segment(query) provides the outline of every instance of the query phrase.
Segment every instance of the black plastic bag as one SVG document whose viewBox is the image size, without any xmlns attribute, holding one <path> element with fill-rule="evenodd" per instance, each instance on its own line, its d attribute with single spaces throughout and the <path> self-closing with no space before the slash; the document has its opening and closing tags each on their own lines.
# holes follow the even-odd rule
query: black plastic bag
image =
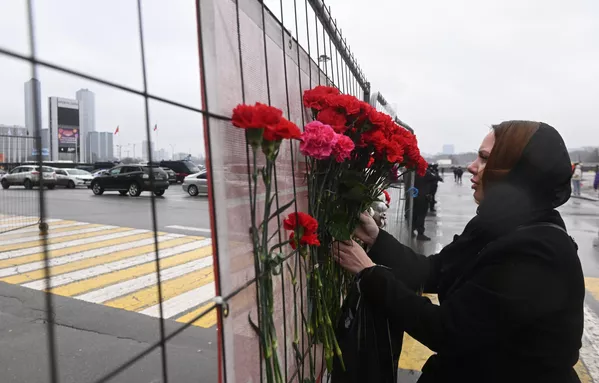
<svg viewBox="0 0 599 383">
<path fill-rule="evenodd" d="M 389 383 L 397 381 L 398 365 L 403 339 L 403 330 L 394 329 L 384 313 L 366 302 L 361 295 L 359 287 L 359 279 L 352 286 L 342 306 L 342 313 L 336 329 L 337 338 L 342 354 L 345 371 L 340 360 L 335 356 L 331 378 L 332 383 Z"/>
</svg>

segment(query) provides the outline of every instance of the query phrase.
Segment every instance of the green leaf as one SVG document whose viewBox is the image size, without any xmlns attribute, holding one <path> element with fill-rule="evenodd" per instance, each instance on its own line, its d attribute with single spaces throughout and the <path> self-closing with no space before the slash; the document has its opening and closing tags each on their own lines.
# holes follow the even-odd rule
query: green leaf
<svg viewBox="0 0 599 383">
<path fill-rule="evenodd" d="M 341 240 L 343 241 L 351 239 L 351 229 L 349 225 L 349 218 L 343 213 L 337 213 L 339 214 L 334 214 L 330 221 L 327 223 L 327 228 L 331 236 L 337 240 Z"/>
<path fill-rule="evenodd" d="M 295 202 L 295 198 L 288 203 L 284 205 L 279 207 L 276 211 L 272 213 L 270 217 L 269 216 L 268 221 L 272 220 L 273 218 L 282 213 L 290 207 Z"/>
</svg>

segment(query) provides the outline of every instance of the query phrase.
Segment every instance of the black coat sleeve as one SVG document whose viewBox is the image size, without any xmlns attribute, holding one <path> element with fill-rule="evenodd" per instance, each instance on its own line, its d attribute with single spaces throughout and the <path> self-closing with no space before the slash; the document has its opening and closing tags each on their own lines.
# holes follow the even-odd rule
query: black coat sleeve
<svg viewBox="0 0 599 383">
<path fill-rule="evenodd" d="M 466 354 L 482 347 L 495 345 L 507 334 L 521 326 L 532 323 L 538 318 L 554 312 L 562 307 L 567 298 L 567 282 L 558 275 L 559 270 L 538 260 L 520 253 L 516 256 L 506 257 L 499 263 L 484 266 L 439 306 L 432 304 L 428 298 L 419 296 L 409 289 L 404 282 L 398 279 L 388 270 L 376 266 L 364 271 L 360 281 L 361 290 L 367 300 L 384 311 L 395 325 L 400 326 L 414 338 L 435 352 L 440 353 L 449 352 L 453 355 Z"/>
<path fill-rule="evenodd" d="M 433 255 L 428 257 L 415 252 L 410 248 L 402 244 L 391 235 L 383 230 L 380 230 L 377 239 L 368 254 L 374 263 L 390 268 L 394 276 L 405 284 L 411 291 L 423 291 L 427 293 L 436 293 L 438 269 L 439 270 L 438 254 Z"/>
</svg>

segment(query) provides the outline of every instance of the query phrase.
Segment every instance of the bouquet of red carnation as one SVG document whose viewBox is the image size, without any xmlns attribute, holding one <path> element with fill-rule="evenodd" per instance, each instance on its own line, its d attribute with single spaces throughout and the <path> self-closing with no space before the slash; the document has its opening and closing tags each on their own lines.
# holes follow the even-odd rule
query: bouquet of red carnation
<svg viewBox="0 0 599 383">
<path fill-rule="evenodd" d="M 339 90 L 333 87 L 319 86 L 303 94 L 304 107 L 311 109 L 313 121 L 307 124 L 301 138 L 300 151 L 308 157 L 308 180 L 310 213 L 319 223 L 318 237 L 322 246 L 311 249 L 312 274 L 310 288 L 313 307 L 310 328 L 324 345 L 325 358 L 330 371 L 334 353 L 339 353 L 334 334 L 331 338 L 331 323 L 335 323 L 340 312 L 340 303 L 349 279 L 339 268 L 330 255 L 334 240 L 349 240 L 359 221 L 360 213 L 367 210 L 379 197 L 381 190 L 386 190 L 393 179 L 395 169 L 402 168 L 424 174 L 428 165 L 420 154 L 416 138 L 411 132 L 394 122 L 392 118 L 353 96 L 340 94 Z"/>
</svg>

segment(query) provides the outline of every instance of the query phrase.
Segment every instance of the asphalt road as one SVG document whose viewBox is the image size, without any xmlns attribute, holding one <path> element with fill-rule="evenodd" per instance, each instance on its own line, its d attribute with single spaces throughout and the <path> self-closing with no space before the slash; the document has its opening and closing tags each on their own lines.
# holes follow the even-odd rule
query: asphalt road
<svg viewBox="0 0 599 383">
<path fill-rule="evenodd" d="M 136 269 L 145 268 L 153 263 L 128 266 L 125 261 L 147 256 L 148 245 L 130 249 L 153 239 L 147 231 L 152 229 L 151 198 L 149 192 L 135 198 L 107 192 L 102 196 L 95 196 L 88 190 L 44 189 L 48 219 L 59 221 L 50 223 L 50 234 L 55 236 L 57 251 L 51 256 L 58 261 L 96 252 L 104 255 L 56 265 L 57 272 L 66 267 L 76 271 L 64 275 L 90 272 L 102 267 L 102 258 L 122 259 L 123 269 L 109 269 L 108 273 L 89 279 L 82 275 L 79 284 L 121 273 L 129 273 L 119 285 L 138 281 L 154 275 L 150 269 L 136 274 Z M 53 295 L 55 309 L 52 323 L 56 337 L 58 374 L 60 383 L 93 383 L 159 340 L 159 320 L 152 316 L 115 308 L 58 295 Z M 45 292 L 0 281 L 0 382 L 28 383 L 49 382 L 49 370 Z M 217 333 L 212 321 L 206 328 L 191 326 L 167 344 L 168 373 L 170 382 L 217 382 Z M 174 241 L 173 250 L 204 242 L 191 236 L 210 236 L 208 202 L 206 197 L 191 197 L 182 191 L 180 185 L 173 185 L 163 196 L 155 198 L 158 230 L 174 234 L 165 239 L 165 246 Z M 183 269 L 173 279 L 163 283 L 165 294 L 170 294 L 173 301 L 193 294 L 200 301 L 215 294 L 212 285 L 211 247 L 208 243 L 196 250 L 179 253 L 173 251 L 165 261 L 180 264 L 170 269 Z M 39 190 L 30 191 L 11 186 L 8 190 L 0 190 L 0 215 L 37 216 L 39 212 Z M 135 383 L 140 382 L 162 382 L 161 352 L 158 348 L 109 382 Z M 0 257 L 4 263 L 4 272 L 22 273 L 5 277 L 26 279 L 39 271 L 24 272 L 17 265 L 14 272 L 10 270 L 9 246 L 20 246 L 11 242 L 22 241 L 24 251 L 35 245 L 37 233 L 33 228 L 0 234 Z M 145 289 L 139 290 L 151 304 L 156 304 L 156 288 L 150 282 Z M 185 320 L 165 320 L 167 335 L 180 328 Z M 186 266 L 202 261 L 205 268 L 197 271 L 185 270 Z M 128 305 L 137 303 L 140 295 L 131 294 Z M 197 273 L 204 273 L 206 283 L 198 284 Z M 101 247 L 93 243 L 122 241 Z M 82 241 L 70 251 L 65 245 Z M 192 259 L 198 251 L 204 258 Z M 193 310 L 185 318 L 195 315 Z M 173 284 L 169 293 L 168 282 Z M 120 238 L 105 240 L 111 236 Z"/>
<path fill-rule="evenodd" d="M 53 190 L 44 190 L 47 217 L 110 225 L 115 225 L 140 229 L 152 230 L 151 195 L 147 191 L 138 197 L 120 196 L 118 192 L 106 192 L 101 196 L 96 196 L 87 188 L 70 189 L 58 188 Z M 210 221 L 207 197 L 192 197 L 183 191 L 180 184 L 170 186 L 163 197 L 155 197 L 158 230 L 178 233 L 207 235 L 210 231 Z M 9 214 L 23 216 L 36 216 L 39 212 L 39 189 L 25 190 L 21 187 L 12 187 L 7 190 L 0 189 L 0 214 Z"/>
</svg>

